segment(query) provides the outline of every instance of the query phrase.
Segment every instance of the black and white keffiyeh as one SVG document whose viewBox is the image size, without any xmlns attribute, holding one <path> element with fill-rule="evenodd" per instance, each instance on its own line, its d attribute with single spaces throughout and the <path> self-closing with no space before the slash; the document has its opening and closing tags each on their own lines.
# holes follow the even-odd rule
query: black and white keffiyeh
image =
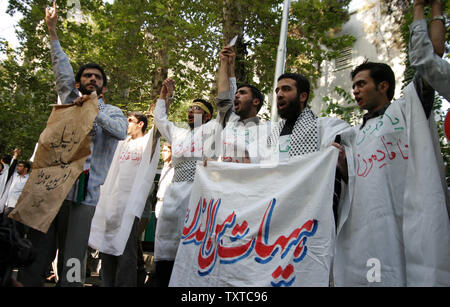
<svg viewBox="0 0 450 307">
<path fill-rule="evenodd" d="M 318 118 L 309 108 L 305 108 L 296 121 L 292 132 L 290 145 L 289 156 L 297 156 L 319 151 L 319 141 Z M 269 139 L 269 145 L 274 144 L 278 144 L 281 132 L 287 120 L 283 120 L 274 126 L 271 137 Z"/>
<path fill-rule="evenodd" d="M 174 173 L 173 182 L 193 182 L 194 180 L 197 160 L 188 160 L 178 163 L 174 168 Z"/>
</svg>

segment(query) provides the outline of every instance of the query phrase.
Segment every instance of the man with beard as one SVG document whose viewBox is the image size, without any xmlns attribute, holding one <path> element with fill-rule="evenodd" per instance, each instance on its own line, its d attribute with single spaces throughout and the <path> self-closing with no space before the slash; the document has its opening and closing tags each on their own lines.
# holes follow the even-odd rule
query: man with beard
<svg viewBox="0 0 450 307">
<path fill-rule="evenodd" d="M 280 161 L 287 160 L 291 157 L 302 155 L 318 151 L 330 145 L 332 145 L 340 149 L 338 169 L 346 178 L 347 168 L 345 162 L 345 153 L 342 145 L 334 142 L 338 136 L 351 127 L 348 123 L 340 119 L 327 117 L 317 117 L 307 106 L 310 93 L 310 83 L 302 74 L 286 73 L 279 77 L 276 89 L 278 114 L 283 119 L 273 127 L 269 143 L 275 145 L 276 151 L 279 155 Z"/>
<path fill-rule="evenodd" d="M 348 180 L 348 172 L 346 160 L 346 154 L 350 156 L 350 150 L 344 151 L 348 146 L 347 142 L 343 145 L 340 144 L 341 134 L 351 133 L 350 125 L 346 122 L 337 118 L 323 117 L 317 117 L 307 106 L 310 93 L 310 83 L 302 74 L 286 73 L 279 77 L 276 89 L 278 114 L 282 119 L 279 123 L 273 124 L 272 133 L 268 142 L 273 151 L 274 158 L 280 161 L 287 161 L 291 157 L 307 154 L 321 150 L 330 145 L 337 147 L 339 150 L 339 155 L 335 179 L 333 203 L 333 212 L 336 220 L 339 201 L 341 197 L 341 191 L 347 188 L 345 184 Z"/>
<path fill-rule="evenodd" d="M 159 286 L 168 287 L 173 265 L 180 239 L 185 215 L 188 204 L 194 178 L 197 161 L 201 161 L 205 154 L 204 138 L 213 138 L 216 120 L 210 121 L 213 114 L 213 108 L 210 103 L 202 99 L 197 99 L 193 101 L 188 110 L 188 128 L 180 127 L 168 120 L 167 116 L 175 88 L 175 82 L 171 79 L 165 79 L 154 112 L 154 122 L 161 134 L 172 146 L 172 161 L 174 168 L 174 177 L 164 196 L 164 203 L 157 223 L 155 237 L 155 270 L 153 278 L 155 283 Z"/>
<path fill-rule="evenodd" d="M 74 78 L 73 71 L 67 56 L 61 48 L 56 31 L 57 17 L 56 5 L 54 1 L 52 13 L 47 8 L 45 18 L 49 31 L 51 43 L 51 53 L 58 94 L 63 104 L 75 103 L 81 105 L 86 99 L 91 92 L 96 91 L 99 98 L 98 103 L 99 110 L 91 135 L 91 153 L 84 164 L 84 171 L 67 196 L 46 235 L 36 230 L 31 230 L 29 238 L 37 250 L 37 259 L 30 265 L 20 270 L 18 278 L 25 286 L 43 286 L 46 270 L 54 258 L 57 249 L 64 260 L 63 264 L 58 262 L 60 282 L 60 286 L 82 286 L 85 274 L 85 259 L 91 223 L 100 194 L 100 187 L 104 182 L 112 160 L 118 141 L 127 138 L 127 119 L 119 108 L 104 103 L 101 97 L 106 90 L 107 78 L 102 68 L 97 64 L 91 63 L 82 66 Z M 68 271 L 72 268 L 74 259 L 79 261 L 81 272 L 75 275 L 82 279 L 71 282 L 67 280 Z"/>
<path fill-rule="evenodd" d="M 244 123 L 252 121 L 251 122 L 259 123 L 257 115 L 264 102 L 264 98 L 260 91 L 255 86 L 248 84 L 239 85 L 236 92 L 236 83 L 234 65 L 236 55 L 230 46 L 225 46 L 220 53 L 220 65 L 218 75 L 218 96 L 214 99 L 220 111 L 227 112 L 222 123 L 224 127 L 229 122 L 236 121 L 240 121 Z"/>
<path fill-rule="evenodd" d="M 234 64 L 236 55 L 230 46 L 225 46 L 220 53 L 220 64 L 218 76 L 218 95 L 215 99 L 216 104 L 221 111 L 226 114 L 222 123 L 223 130 L 221 136 L 222 147 L 219 147 L 222 151 L 218 153 L 222 161 L 226 162 L 257 163 L 259 160 L 257 150 L 260 146 L 249 146 L 257 141 L 258 133 L 258 126 L 261 120 L 256 116 L 264 104 L 264 97 L 259 90 L 255 86 L 248 84 L 243 84 L 238 87 L 236 92 L 232 89 L 236 88 L 235 79 Z M 255 152 L 248 152 L 254 148 Z"/>
<path fill-rule="evenodd" d="M 193 184 L 197 161 L 201 161 L 207 158 L 217 158 L 215 147 L 216 134 L 220 132 L 226 121 L 225 115 L 231 107 L 230 103 L 223 107 L 219 106 L 217 117 L 212 121 L 213 107 L 209 102 L 201 99 L 195 99 L 188 109 L 188 119 L 189 129 L 178 127 L 167 119 L 167 115 L 175 87 L 175 82 L 170 79 L 165 79 L 154 112 L 154 118 L 155 124 L 161 134 L 172 147 L 172 161 L 174 169 L 174 177 L 164 196 L 164 203 L 157 223 L 155 237 L 155 273 L 153 277 L 158 286 L 168 286 L 179 242 Z M 227 83 L 229 93 L 234 93 L 236 89 L 235 79 L 231 76 Z"/>
</svg>

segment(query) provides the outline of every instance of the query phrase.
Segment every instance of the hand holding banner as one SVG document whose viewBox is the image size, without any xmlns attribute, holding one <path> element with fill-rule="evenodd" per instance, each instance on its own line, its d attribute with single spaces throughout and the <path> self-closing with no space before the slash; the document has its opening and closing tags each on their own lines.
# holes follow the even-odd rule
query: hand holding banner
<svg viewBox="0 0 450 307">
<path fill-rule="evenodd" d="M 261 286 L 329 286 L 329 277 L 334 245 L 335 228 L 332 210 L 334 180 L 338 153 L 337 149 L 331 147 L 323 151 L 295 158 L 279 164 L 276 168 L 262 168 L 256 164 L 226 163 L 209 162 L 207 168 L 197 165 L 196 176 L 172 274 L 170 286 L 195 287 L 209 286 L 216 287 L 232 286 L 236 287 Z"/>
</svg>

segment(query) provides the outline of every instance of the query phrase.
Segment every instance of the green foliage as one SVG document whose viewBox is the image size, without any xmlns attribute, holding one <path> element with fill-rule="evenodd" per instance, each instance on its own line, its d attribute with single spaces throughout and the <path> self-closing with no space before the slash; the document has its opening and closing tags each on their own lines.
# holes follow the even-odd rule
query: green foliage
<svg viewBox="0 0 450 307">
<path fill-rule="evenodd" d="M 345 35 L 336 36 L 343 23 L 349 19 L 348 8 L 350 0 L 326 0 L 322 1 L 316 0 L 306 0 L 302 1 L 293 2 L 292 17 L 290 23 L 290 34 L 288 44 L 289 55 L 286 65 L 288 70 L 301 73 L 308 77 L 312 84 L 316 85 L 317 80 L 321 77 L 320 72 L 321 63 L 324 61 L 329 61 L 337 57 L 345 47 L 351 46 L 355 40 L 353 36 Z"/>
<path fill-rule="evenodd" d="M 345 90 L 339 87 L 335 87 L 334 91 L 343 99 L 336 101 L 327 96 L 326 95 L 323 99 L 327 107 L 321 111 L 321 116 L 333 116 L 341 119 L 346 121 L 352 125 L 355 126 L 361 123 L 362 118 L 364 111 L 360 109 L 354 100 L 352 95 Z"/>
<path fill-rule="evenodd" d="M 17 62 L 17 54 L 10 49 L 6 51 L 7 59 L 2 61 L 0 68 L 0 107 L 2 111 L 0 114 L 0 129 L 2 133 L 0 140 L 0 153 L 5 154 L 11 154 L 16 146 L 22 149 L 22 157 L 27 158 L 31 157 L 36 142 L 40 133 L 44 128 L 51 109 L 48 104 L 56 102 L 56 95 L 52 92 L 53 85 L 50 81 L 52 77 L 43 71 L 35 69 L 35 65 L 29 63 L 25 63 L 20 66 Z"/>
</svg>

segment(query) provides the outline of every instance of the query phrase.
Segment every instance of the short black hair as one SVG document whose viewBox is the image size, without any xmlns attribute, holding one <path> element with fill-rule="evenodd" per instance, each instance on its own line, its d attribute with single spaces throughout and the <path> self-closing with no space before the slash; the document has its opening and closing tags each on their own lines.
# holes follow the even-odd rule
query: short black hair
<svg viewBox="0 0 450 307">
<path fill-rule="evenodd" d="M 3 159 L 4 163 L 8 164 L 8 166 L 11 162 L 12 158 L 12 156 L 7 154 L 8 155 L 3 156 L 2 161 Z"/>
<path fill-rule="evenodd" d="M 395 93 L 395 75 L 390 66 L 384 63 L 370 62 L 366 60 L 354 69 L 351 73 L 351 79 L 353 80 L 358 73 L 365 70 L 368 70 L 372 79 L 373 79 L 376 86 L 384 81 L 388 82 L 389 88 L 387 93 L 387 97 L 390 102 L 393 98 Z"/>
<path fill-rule="evenodd" d="M 305 108 L 308 101 L 310 94 L 310 83 L 308 79 L 303 75 L 296 73 L 285 73 L 278 77 L 278 81 L 282 80 L 283 79 L 292 79 L 296 81 L 297 93 L 298 99 L 300 96 L 300 94 L 304 92 L 307 93 L 307 98 L 305 102 Z"/>
<path fill-rule="evenodd" d="M 211 116 L 213 116 L 213 114 L 214 110 L 212 104 L 207 101 L 203 99 L 196 99 L 192 102 L 197 102 L 201 103 L 207 107 L 210 112 Z"/>
<path fill-rule="evenodd" d="M 103 79 L 103 87 L 106 87 L 107 83 L 107 77 L 103 69 L 99 64 L 93 63 L 89 63 L 82 65 L 75 76 L 75 81 L 78 83 L 80 83 L 82 74 L 83 74 L 84 70 L 89 69 L 97 69 L 101 72 Z"/>
<path fill-rule="evenodd" d="M 128 113 L 128 117 L 133 116 L 138 120 L 138 124 L 139 122 L 143 122 L 144 124 L 142 128 L 141 128 L 143 133 L 145 133 L 146 130 L 148 125 L 148 120 L 146 116 L 142 113 L 141 112 L 133 111 Z"/>
<path fill-rule="evenodd" d="M 237 89 L 239 89 L 243 87 L 247 87 L 251 90 L 253 99 L 257 98 L 260 102 L 257 107 L 257 112 L 259 112 L 262 107 L 264 103 L 264 96 L 260 91 L 259 89 L 254 86 L 250 84 L 241 84 L 243 85 L 239 85 Z"/>
<path fill-rule="evenodd" d="M 19 161 L 18 164 L 23 164 L 26 169 L 27 167 L 29 173 L 31 170 L 31 164 L 29 162 L 25 161 Z"/>
</svg>

